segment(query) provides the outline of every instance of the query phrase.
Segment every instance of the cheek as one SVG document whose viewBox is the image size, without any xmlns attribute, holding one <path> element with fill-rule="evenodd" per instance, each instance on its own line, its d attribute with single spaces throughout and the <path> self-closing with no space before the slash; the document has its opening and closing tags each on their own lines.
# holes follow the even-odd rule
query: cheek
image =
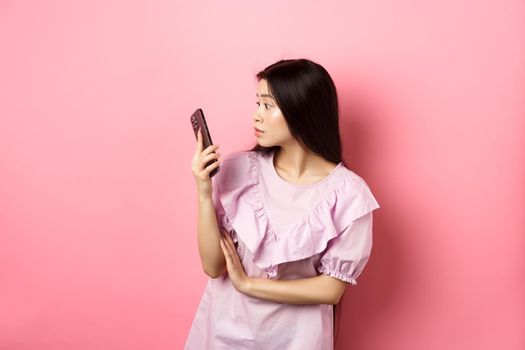
<svg viewBox="0 0 525 350">
<path fill-rule="evenodd" d="M 290 135 L 289 129 L 287 124 L 286 121 L 283 116 L 280 113 L 276 116 L 274 126 L 275 124 L 275 129 L 277 134 L 283 137 L 286 137 Z"/>
<path fill-rule="evenodd" d="M 272 125 L 278 128 L 279 129 L 286 128 L 287 130 L 287 124 L 285 119 L 280 110 L 275 110 L 271 112 L 271 115 Z"/>
</svg>

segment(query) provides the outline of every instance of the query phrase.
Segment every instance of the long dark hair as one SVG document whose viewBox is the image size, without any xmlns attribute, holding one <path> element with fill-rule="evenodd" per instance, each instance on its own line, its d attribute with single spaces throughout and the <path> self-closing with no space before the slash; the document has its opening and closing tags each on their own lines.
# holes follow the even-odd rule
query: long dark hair
<svg viewBox="0 0 525 350">
<path fill-rule="evenodd" d="M 326 69 L 319 64 L 307 59 L 282 59 L 270 65 L 256 74 L 257 80 L 265 79 L 268 85 L 269 93 L 273 95 L 286 121 L 292 136 L 304 147 L 327 160 L 337 164 L 342 160 L 339 127 L 339 107 L 336 86 Z M 334 315 L 334 345 L 338 338 L 341 301 L 333 307 Z M 265 147 L 257 144 L 249 150 L 268 154 L 278 150 L 280 146 Z"/>
<path fill-rule="evenodd" d="M 338 164 L 341 160 L 341 146 L 339 130 L 339 107 L 335 84 L 325 68 L 319 64 L 307 59 L 281 59 L 256 74 L 258 81 L 263 79 L 267 81 L 269 91 L 275 98 L 276 102 L 286 121 L 291 134 L 302 146 L 329 161 Z M 280 146 L 265 147 L 257 144 L 249 150 L 267 154 L 279 150 Z"/>
</svg>

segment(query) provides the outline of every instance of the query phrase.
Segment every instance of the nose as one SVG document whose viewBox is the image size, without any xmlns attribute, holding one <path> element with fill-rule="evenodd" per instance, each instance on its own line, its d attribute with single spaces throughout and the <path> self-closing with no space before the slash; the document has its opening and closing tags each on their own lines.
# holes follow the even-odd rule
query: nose
<svg viewBox="0 0 525 350">
<path fill-rule="evenodd" d="M 258 112 L 259 112 L 259 110 L 258 108 L 255 112 L 253 118 L 254 116 L 254 122 L 260 122 L 261 120 L 261 119 Z"/>
</svg>

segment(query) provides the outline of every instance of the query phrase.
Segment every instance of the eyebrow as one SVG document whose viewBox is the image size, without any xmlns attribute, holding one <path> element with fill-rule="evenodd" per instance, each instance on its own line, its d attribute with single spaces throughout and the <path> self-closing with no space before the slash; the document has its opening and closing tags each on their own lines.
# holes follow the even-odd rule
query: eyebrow
<svg viewBox="0 0 525 350">
<path fill-rule="evenodd" d="M 268 97 L 274 100 L 276 99 L 271 95 L 269 94 L 261 94 L 260 97 Z M 256 96 L 259 97 L 259 96 L 256 92 Z"/>
</svg>

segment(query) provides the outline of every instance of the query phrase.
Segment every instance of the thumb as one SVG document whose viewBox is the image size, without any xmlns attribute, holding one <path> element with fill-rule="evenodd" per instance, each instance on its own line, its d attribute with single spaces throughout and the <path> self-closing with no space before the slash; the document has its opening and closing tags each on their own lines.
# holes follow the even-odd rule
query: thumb
<svg viewBox="0 0 525 350">
<path fill-rule="evenodd" d="M 202 152 L 203 145 L 202 138 L 201 128 L 200 126 L 197 132 L 197 149 L 196 151 L 200 153 L 201 152 Z"/>
</svg>

